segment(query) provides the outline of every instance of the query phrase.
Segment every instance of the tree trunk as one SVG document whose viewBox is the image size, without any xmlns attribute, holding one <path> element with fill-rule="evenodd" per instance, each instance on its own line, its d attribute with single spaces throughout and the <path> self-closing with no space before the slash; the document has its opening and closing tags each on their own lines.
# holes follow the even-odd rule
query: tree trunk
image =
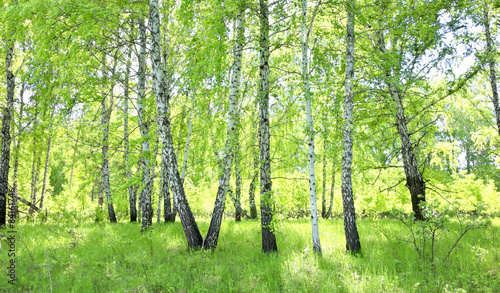
<svg viewBox="0 0 500 293">
<path fill-rule="evenodd" d="M 272 193 L 271 171 L 270 144 L 269 115 L 269 76 L 270 72 L 269 65 L 269 21 L 268 0 L 259 0 L 259 4 L 260 12 L 259 16 L 260 20 L 260 38 L 259 42 L 260 46 L 260 83 L 258 92 L 259 104 L 259 133 L 260 163 L 260 183 L 261 205 L 262 246 L 263 252 L 277 252 L 276 238 L 272 227 L 273 211 L 272 207 L 273 205 L 271 197 Z"/>
<path fill-rule="evenodd" d="M 408 129 L 404 111 L 403 98 L 403 94 L 397 85 L 392 82 L 394 78 L 391 73 L 390 65 L 385 67 L 386 80 L 391 98 L 394 100 L 396 107 L 396 126 L 401 140 L 401 144 L 403 163 L 406 179 L 406 187 L 409 189 L 411 197 L 412 207 L 415 219 L 419 221 L 424 220 L 422 213 L 421 203 L 426 201 L 425 196 L 425 183 L 419 169 L 415 153 L 414 152 Z M 379 48 L 382 53 L 386 53 L 385 41 L 383 36 L 380 32 L 379 37 Z"/>
<path fill-rule="evenodd" d="M 227 191 L 230 179 L 231 171 L 231 165 L 233 158 L 233 153 L 235 144 L 236 132 L 236 126 L 235 121 L 237 114 L 237 96 L 239 91 L 241 74 L 242 60 L 243 38 L 244 8 L 237 17 L 236 24 L 236 39 L 234 50 L 234 60 L 231 77 L 231 85 L 229 97 L 229 110 L 227 124 L 227 131 L 223 172 L 219 180 L 219 185 L 217 193 L 209 229 L 203 245 L 205 249 L 215 249 L 217 245 L 219 233 L 225 206 L 225 195 Z"/>
<path fill-rule="evenodd" d="M 130 163 L 130 153 L 129 130 L 128 123 L 129 107 L 130 89 L 129 84 L 131 61 L 130 50 L 127 57 L 126 73 L 125 77 L 124 86 L 124 100 L 123 104 L 124 120 L 124 146 L 125 148 L 124 153 L 125 171 L 125 175 L 129 184 L 132 178 Z M 134 191 L 132 185 L 128 186 L 129 201 L 130 221 L 132 222 L 136 222 L 137 218 L 136 201 Z"/>
<path fill-rule="evenodd" d="M 180 148 L 181 150 L 182 136 L 182 126 L 184 123 L 185 114 L 186 110 L 186 106 L 184 104 L 182 110 L 180 117 L 179 128 L 178 142 L 177 145 L 176 154 L 176 158 L 179 158 Z"/>
<path fill-rule="evenodd" d="M 154 211 L 152 206 L 153 202 L 154 194 L 154 183 L 156 176 L 155 171 L 156 173 L 156 163 L 157 165 L 156 159 L 158 155 L 159 145 L 159 135 L 157 130 L 155 144 L 153 154 L 151 160 L 151 169 L 150 173 L 151 183 L 151 222 L 152 224 L 152 219 L 154 215 Z M 161 201 L 160 194 L 159 196 L 159 201 Z"/>
<path fill-rule="evenodd" d="M 162 170 L 161 191 L 161 195 L 163 196 L 164 214 L 164 218 L 165 222 L 175 222 L 176 214 L 176 209 L 172 207 L 170 195 L 167 167 L 167 154 L 166 150 L 162 150 Z"/>
<path fill-rule="evenodd" d="M 106 195 L 108 210 L 109 219 L 111 223 L 117 223 L 110 191 L 109 171 L 108 154 L 109 144 L 108 146 L 109 126 L 109 120 L 111 113 L 111 106 L 109 112 L 106 108 L 106 94 L 105 92 L 102 101 L 102 106 L 101 113 L 102 117 L 101 124 L 103 138 L 102 141 L 102 171 L 101 175 L 102 181 L 101 185 L 103 189 L 101 193 Z M 111 95 L 113 91 L 111 89 L 110 93 Z"/>
<path fill-rule="evenodd" d="M 139 65 L 138 78 L 138 91 L 137 112 L 139 124 L 139 127 L 142 139 L 141 156 L 142 160 L 143 182 L 144 186 L 141 193 L 141 207 L 142 211 L 141 232 L 143 232 L 152 228 L 152 206 L 151 201 L 152 185 L 150 155 L 149 126 L 146 117 L 144 108 L 146 84 L 146 28 L 144 23 L 144 19 L 141 16 L 139 19 L 140 39 Z"/>
<path fill-rule="evenodd" d="M 21 141 L 20 137 L 23 131 L 22 125 L 22 121 L 24 110 L 24 103 L 22 99 L 24 94 L 25 86 L 24 82 L 23 81 L 21 88 L 20 96 L 19 100 L 20 104 L 20 110 L 18 120 L 18 126 L 17 139 L 14 144 L 15 146 L 15 152 L 13 179 L 13 193 L 17 195 L 18 184 L 18 179 L 17 181 L 19 166 L 20 149 Z"/>
<path fill-rule="evenodd" d="M 497 130 L 500 136 L 500 109 L 498 93 L 496 78 L 495 64 L 493 42 L 491 37 L 490 28 L 489 9 L 489 5 L 485 3 L 484 6 L 484 12 L 483 19 L 485 31 L 486 43 L 486 47 L 487 59 L 490 71 L 489 73 L 490 83 L 492 91 L 492 97 L 491 99 L 493 103 L 495 114 L 496 121 L 497 125 Z"/>
<path fill-rule="evenodd" d="M 241 161 L 240 138 L 241 119 L 240 118 L 240 110 L 238 107 L 238 94 L 235 98 L 236 103 L 235 128 L 233 146 L 234 150 L 233 151 L 235 171 L 235 197 L 234 201 L 235 209 L 235 221 L 241 221 L 241 217 L 244 216 L 248 219 L 248 216 L 241 206 L 241 188 L 242 184 L 241 171 Z M 239 18 L 241 18 L 241 24 L 236 20 L 236 42 L 234 50 L 235 50 L 235 67 L 236 65 L 236 61 L 239 57 L 239 65 L 241 68 L 243 56 L 242 52 L 237 55 L 237 51 L 242 51 L 244 47 L 245 29 L 245 8 L 242 7 L 241 14 L 240 12 Z M 240 87 L 240 80 L 238 83 L 238 87 Z M 239 78 L 241 81 L 241 76 Z M 243 95 L 245 92 L 243 90 Z"/>
<path fill-rule="evenodd" d="M 78 141 L 81 128 L 77 126 L 78 130 L 77 129 L 77 134 L 73 149 L 73 153 L 72 160 L 70 177 L 69 188 L 71 191 L 73 181 L 74 167 L 76 162 L 75 160 L 77 151 Z"/>
<path fill-rule="evenodd" d="M 347 11 L 348 15 L 347 22 L 347 46 L 346 50 L 345 91 L 344 114 L 344 122 L 342 168 L 342 191 L 343 203 L 344 225 L 346 240 L 346 249 L 354 254 L 360 252 L 361 248 L 360 241 L 357 229 L 351 176 L 352 170 L 353 142 L 352 136 L 353 128 L 353 97 L 352 80 L 354 76 L 354 45 L 355 41 L 354 32 L 354 18 L 355 0 L 350 0 L 347 5 Z"/>
<path fill-rule="evenodd" d="M 336 161 L 335 157 L 332 166 L 332 177 L 331 181 L 330 198 L 330 204 L 327 212 L 325 216 L 325 218 L 330 218 L 332 217 L 332 213 L 334 196 L 335 178 L 335 174 L 337 159 Z"/>
<path fill-rule="evenodd" d="M 241 221 L 241 216 L 245 214 L 241 206 L 241 187 L 242 183 L 241 172 L 240 159 L 241 155 L 239 147 L 238 137 L 236 137 L 235 142 L 234 153 L 235 177 L 235 199 L 234 203 L 235 207 L 235 220 L 236 222 Z"/>
<path fill-rule="evenodd" d="M 52 110 L 50 120 L 51 121 L 49 127 L 49 136 L 48 140 L 46 157 L 44 169 L 44 175 L 42 185 L 42 189 L 39 207 L 41 209 L 43 209 L 43 205 L 45 196 L 48 171 L 50 159 L 51 146 L 53 134 L 53 126 L 54 110 Z"/>
<path fill-rule="evenodd" d="M 152 39 L 151 54 L 153 72 L 153 84 L 157 108 L 158 122 L 164 150 L 167 152 L 167 169 L 169 180 L 174 198 L 174 204 L 177 208 L 189 247 L 193 249 L 197 249 L 203 245 L 203 240 L 185 195 L 183 185 L 180 177 L 171 134 L 171 125 L 168 108 L 169 106 L 169 93 L 164 91 L 163 74 L 161 66 L 160 37 L 160 21 L 158 0 L 149 0 L 151 32 Z"/>
<path fill-rule="evenodd" d="M 161 211 L 162 199 L 164 196 L 162 191 L 163 189 L 163 174 L 165 170 L 163 166 L 162 162 L 160 162 L 160 173 L 159 192 L 158 198 L 157 217 L 157 223 L 160 223 L 161 221 Z"/>
<path fill-rule="evenodd" d="M 310 90 L 309 79 L 308 56 L 308 40 L 307 17 L 307 0 L 302 0 L 302 67 L 303 89 L 304 97 L 306 101 L 306 112 L 307 120 L 306 135 L 308 135 L 308 150 L 309 172 L 310 209 L 311 209 L 312 234 L 313 250 L 315 254 L 321 254 L 321 248 L 319 236 L 319 232 L 317 211 L 316 190 L 315 167 L 314 138 L 314 125 L 312 115 L 312 99 Z"/>
<path fill-rule="evenodd" d="M 327 212 L 326 207 L 326 179 L 327 173 L 326 175 L 327 163 L 327 142 L 326 138 L 327 136 L 325 132 L 323 139 L 323 154 L 322 175 L 322 210 L 321 214 L 323 219 L 327 218 L 326 216 Z M 325 131 L 326 133 L 326 128 Z"/>
<path fill-rule="evenodd" d="M 15 87 L 15 78 L 11 68 L 14 50 L 14 40 L 7 40 L 5 65 L 6 73 L 6 83 L 7 87 L 6 104 L 3 111 L 2 127 L 1 132 L 1 146 L 0 169 L 0 227 L 6 225 L 7 207 L 7 198 L 9 189 L 8 178 L 9 180 L 10 160 L 10 148 L 11 142 L 10 127 L 13 108 Z"/>
<path fill-rule="evenodd" d="M 259 173 L 259 155 L 256 149 L 258 148 L 254 147 L 252 149 L 252 153 L 254 164 L 253 168 L 254 172 L 249 188 L 249 196 L 250 214 L 250 218 L 252 219 L 256 219 L 257 217 L 257 209 L 255 201 L 255 197 L 256 183 Z M 257 118 L 256 116 L 254 121 L 255 121 L 253 129 L 256 131 L 252 131 L 252 142 L 257 142 L 257 137 L 258 127 Z"/>
<path fill-rule="evenodd" d="M 411 195 L 412 207 L 415 215 L 415 219 L 420 221 L 424 220 L 421 203 L 426 201 L 425 196 L 425 183 L 419 169 L 415 154 L 412 145 L 409 132 L 407 127 L 402 100 L 402 96 L 400 92 L 395 93 L 391 90 L 396 103 L 396 123 L 399 135 L 400 135 L 405 175 L 407 181 L 406 186 L 409 190 Z"/>
<path fill-rule="evenodd" d="M 188 161 L 189 149 L 190 140 L 192 132 L 192 120 L 194 109 L 194 102 L 193 104 L 193 108 L 191 109 L 190 116 L 188 124 L 188 131 L 185 145 L 185 149 L 183 162 L 183 166 L 181 176 L 182 183 L 184 183 L 184 181 L 187 171 L 187 165 Z"/>
<path fill-rule="evenodd" d="M 31 204 L 36 205 L 37 192 L 38 176 L 38 171 L 39 163 L 37 164 L 38 159 L 37 150 L 37 141 L 38 133 L 37 135 L 38 123 L 38 102 L 35 101 L 35 113 L 33 129 L 33 155 L 32 159 L 31 182 Z M 34 210 L 31 207 L 29 210 L 29 217 L 32 218 Z"/>
</svg>

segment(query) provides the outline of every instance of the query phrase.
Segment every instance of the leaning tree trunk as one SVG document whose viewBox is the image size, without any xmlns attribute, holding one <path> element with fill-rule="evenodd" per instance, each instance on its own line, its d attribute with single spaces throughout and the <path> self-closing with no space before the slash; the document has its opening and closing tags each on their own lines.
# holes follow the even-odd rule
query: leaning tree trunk
<svg viewBox="0 0 500 293">
<path fill-rule="evenodd" d="M 259 131 L 260 167 L 261 220 L 262 232 L 262 247 L 264 252 L 277 252 L 276 238 L 273 231 L 272 222 L 273 217 L 272 202 L 271 162 L 270 153 L 269 105 L 269 76 L 270 72 L 269 65 L 269 9 L 267 0 L 259 0 L 260 36 L 259 44 L 260 46 L 260 83 L 258 92 L 259 104 Z"/>
<path fill-rule="evenodd" d="M 321 254 L 321 246 L 319 236 L 316 194 L 315 162 L 314 143 L 314 125 L 312 115 L 312 99 L 310 90 L 309 79 L 308 56 L 308 41 L 307 18 L 307 0 L 302 0 L 302 67 L 303 91 L 306 102 L 307 125 L 306 130 L 308 137 L 308 150 L 309 172 L 309 180 L 310 202 L 311 214 L 313 250 L 315 254 Z"/>
<path fill-rule="evenodd" d="M 143 176 L 142 179 L 144 186 L 141 193 L 141 206 L 142 212 L 141 231 L 145 231 L 152 228 L 152 210 L 151 197 L 152 189 L 151 166 L 149 157 L 150 155 L 149 126 L 147 122 L 144 108 L 146 84 L 146 29 L 143 17 L 139 18 L 140 40 L 139 65 L 138 78 L 138 91 L 137 112 L 139 123 L 139 127 L 142 139 L 142 143 L 141 152 Z"/>
<path fill-rule="evenodd" d="M 489 73 L 490 83 L 492 91 L 492 100 L 494 108 L 497 126 L 497 130 L 500 136 L 500 109 L 496 77 L 495 65 L 493 42 L 491 36 L 490 28 L 489 9 L 489 5 L 485 3 L 484 6 L 484 12 L 483 19 L 485 31 L 487 60 L 489 67 L 490 71 Z"/>
<path fill-rule="evenodd" d="M 396 102 L 396 124 L 401 141 L 402 153 L 405 173 L 407 181 L 406 186 L 410 191 L 412 206 L 415 215 L 415 219 L 420 221 L 425 220 L 422 211 L 421 203 L 425 201 L 425 183 L 419 169 L 418 165 L 411 141 L 404 112 L 404 107 L 402 101 L 402 96 L 400 92 L 395 93 L 391 89 Z"/>
<path fill-rule="evenodd" d="M 350 0 L 347 5 L 347 11 L 348 15 L 347 22 L 347 43 L 346 54 L 345 87 L 344 116 L 343 150 L 342 163 L 342 191 L 343 203 L 344 225 L 346 241 L 346 249 L 354 254 L 359 252 L 361 248 L 356 222 L 354 202 L 351 176 L 352 170 L 353 142 L 352 136 L 353 128 L 353 97 L 352 80 L 354 76 L 354 45 L 355 41 L 354 34 L 354 14 L 355 0 Z"/>
<path fill-rule="evenodd" d="M 215 249 L 217 245 L 219 233 L 225 206 L 225 197 L 229 183 L 231 172 L 231 165 L 233 158 L 233 154 L 235 142 L 235 138 L 236 127 L 235 120 L 237 113 L 237 96 L 239 91 L 242 62 L 243 36 L 243 30 L 244 14 L 244 10 L 240 12 L 236 21 L 236 36 L 237 34 L 234 50 L 234 63 L 232 68 L 231 81 L 231 85 L 229 97 L 229 109 L 227 127 L 227 131 L 225 151 L 225 156 L 223 162 L 223 173 L 220 177 L 219 184 L 213 211 L 209 229 L 203 244 L 205 249 Z"/>
<path fill-rule="evenodd" d="M 200 248 L 203 244 L 203 239 L 197 225 L 185 195 L 184 188 L 179 173 L 171 132 L 171 125 L 168 108 L 169 97 L 164 88 L 163 78 L 164 78 L 161 66 L 160 37 L 160 21 L 158 0 L 149 0 L 149 7 L 152 43 L 151 48 L 151 55 L 153 71 L 153 85 L 157 107 L 158 125 L 164 149 L 167 153 L 167 169 L 169 180 L 174 198 L 174 204 L 177 208 L 189 247 L 193 249 Z"/>
<path fill-rule="evenodd" d="M 385 70 L 386 80 L 391 98 L 394 100 L 396 108 L 396 125 L 401 141 L 401 151 L 403 159 L 403 163 L 406 179 L 406 187 L 409 189 L 411 197 L 412 207 L 415 219 L 419 221 L 424 220 L 421 204 L 426 201 L 425 194 L 425 182 L 419 169 L 416 157 L 411 140 L 404 111 L 403 99 L 403 95 L 397 84 L 400 81 L 393 82 L 394 78 L 391 74 L 391 66 L 386 66 Z M 379 33 L 378 36 L 379 49 L 382 53 L 386 54 L 385 40 L 384 39 L 383 34 Z"/>
<path fill-rule="evenodd" d="M 9 177 L 10 149 L 11 142 L 10 127 L 13 108 L 15 87 L 15 78 L 11 68 L 14 50 L 14 40 L 8 40 L 7 43 L 5 64 L 6 74 L 7 93 L 6 98 L 6 104 L 3 111 L 3 115 L 1 133 L 1 145 L 0 168 L 0 226 L 6 226 L 7 206 L 7 199 L 9 186 L 8 181 Z"/>
</svg>

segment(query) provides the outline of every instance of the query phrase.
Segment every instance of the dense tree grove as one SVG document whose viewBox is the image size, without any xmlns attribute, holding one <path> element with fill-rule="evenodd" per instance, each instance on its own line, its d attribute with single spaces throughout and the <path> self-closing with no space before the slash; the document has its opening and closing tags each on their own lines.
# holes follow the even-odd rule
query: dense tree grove
<svg viewBox="0 0 500 293">
<path fill-rule="evenodd" d="M 1 89 L 0 225 L 6 225 L 9 198 L 16 198 L 21 222 L 77 221 L 141 222 L 141 231 L 151 230 L 154 217 L 157 221 L 174 222 L 178 214 L 189 248 L 216 249 L 223 219 L 234 218 L 238 221 L 259 218 L 263 252 L 279 251 L 276 238 L 281 218 L 311 218 L 313 252 L 321 254 L 319 218 L 344 218 L 347 251 L 359 253 L 364 236 L 357 233 L 356 218 L 385 216 L 401 208 L 416 221 L 428 221 L 425 204 L 460 202 L 460 209 L 472 213 L 483 201 L 489 215 L 499 215 L 500 172 L 499 168 L 500 110 L 497 85 L 499 2 L 454 0 L 432 1 L 417 0 L 371 1 L 286 0 L 128 1 L 2 0 L 0 16 Z M 196 221 L 207 217 L 211 224 L 204 239 Z"/>
</svg>

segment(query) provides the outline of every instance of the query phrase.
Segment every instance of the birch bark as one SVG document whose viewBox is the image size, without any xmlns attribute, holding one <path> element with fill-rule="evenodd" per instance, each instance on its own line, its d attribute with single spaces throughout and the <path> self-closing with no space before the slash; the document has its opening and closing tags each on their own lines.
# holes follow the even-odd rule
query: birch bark
<svg viewBox="0 0 500 293">
<path fill-rule="evenodd" d="M 179 173 L 175 151 L 173 144 L 171 130 L 171 125 L 168 108 L 169 97 L 167 92 L 164 91 L 163 74 L 161 63 L 160 40 L 160 21 L 158 0 L 149 0 L 149 7 L 152 42 L 151 51 L 151 55 L 153 70 L 153 84 L 156 102 L 158 119 L 158 127 L 160 127 L 160 132 L 164 149 L 167 153 L 167 168 L 169 180 L 174 198 L 174 204 L 177 208 L 189 247 L 193 249 L 200 248 L 203 244 L 203 240 L 187 200 Z"/>
<path fill-rule="evenodd" d="M 259 136 L 260 158 L 260 173 L 261 213 L 262 239 L 262 247 L 264 252 L 268 253 L 277 251 L 276 237 L 275 237 L 272 225 L 273 214 L 272 203 L 272 192 L 270 152 L 269 110 L 269 75 L 270 71 L 269 66 L 269 9 L 267 0 L 259 0 L 259 11 L 260 33 L 259 47 L 260 63 L 260 81 L 258 93 L 259 105 Z"/>
<path fill-rule="evenodd" d="M 0 167 L 0 227 L 6 225 L 7 207 L 7 197 L 9 189 L 8 178 L 9 180 L 10 160 L 10 150 L 11 142 L 10 127 L 14 102 L 15 82 L 15 77 L 11 69 L 13 61 L 14 47 L 15 42 L 13 38 L 6 41 L 6 56 L 5 60 L 6 78 L 7 91 L 6 100 L 6 104 L 3 111 L 1 134 L 1 144 Z M 15 0 L 15 4 L 19 3 Z"/>
<path fill-rule="evenodd" d="M 139 127 L 142 139 L 141 154 L 143 175 L 142 180 L 144 186 L 141 193 L 141 206 L 142 212 L 141 231 L 143 232 L 152 228 L 152 207 L 151 203 L 152 181 L 151 174 L 150 153 L 149 126 L 146 117 L 144 108 L 146 84 L 146 27 L 144 23 L 144 19 L 140 16 L 139 20 L 140 40 L 138 80 L 138 91 L 137 112 L 139 124 Z"/>
<path fill-rule="evenodd" d="M 106 195 L 108 211 L 109 219 L 112 224 L 117 222 L 115 214 L 110 191 L 109 170 L 108 152 L 109 148 L 108 142 L 109 134 L 109 117 L 111 113 L 107 109 L 106 102 L 107 98 L 105 93 L 102 102 L 101 108 L 101 114 L 102 118 L 101 120 L 102 136 L 103 134 L 102 143 L 102 169 L 101 177 L 102 182 L 101 184 L 103 189 L 101 193 Z"/>
<path fill-rule="evenodd" d="M 358 253 L 361 249 L 359 237 L 357 229 L 351 176 L 352 170 L 353 141 L 352 137 L 353 127 L 353 97 L 352 80 L 354 77 L 354 46 L 355 42 L 354 31 L 354 18 L 355 0 L 350 0 L 347 5 L 347 37 L 345 81 L 344 121 L 343 144 L 342 169 L 342 190 L 343 204 L 344 226 L 346 241 L 346 249 L 352 253 Z"/>
<path fill-rule="evenodd" d="M 309 78 L 308 55 L 308 40 L 307 17 L 307 0 L 302 0 L 302 24 L 301 28 L 302 40 L 302 68 L 303 88 L 303 92 L 306 102 L 306 110 L 307 122 L 306 133 L 308 136 L 308 150 L 309 172 L 309 180 L 310 202 L 311 213 L 312 233 L 313 251 L 317 254 L 321 254 L 321 246 L 319 236 L 319 232 L 317 211 L 316 190 L 315 165 L 314 140 L 314 125 L 312 115 L 312 105 Z"/>
<path fill-rule="evenodd" d="M 418 164 L 409 133 L 404 108 L 403 99 L 404 97 L 402 92 L 398 85 L 399 81 L 397 76 L 393 76 L 391 65 L 385 67 L 386 81 L 390 95 L 395 104 L 395 111 L 396 125 L 401 142 L 401 151 L 403 159 L 403 165 L 406 178 L 406 186 L 410 192 L 413 212 L 416 220 L 424 220 L 422 213 L 421 203 L 426 201 L 425 194 L 426 189 L 422 174 L 419 169 Z M 387 53 L 384 36 L 380 31 L 378 35 L 379 50 L 383 53 Z"/>
<path fill-rule="evenodd" d="M 225 152 L 223 163 L 223 173 L 219 179 L 219 184 L 211 220 L 210 226 L 203 244 L 205 249 L 215 249 L 217 245 L 219 233 L 225 206 L 225 197 L 228 187 L 231 174 L 231 165 L 233 158 L 233 154 L 235 142 L 235 135 L 236 129 L 235 120 L 237 113 L 237 105 L 236 101 L 239 90 L 241 73 L 243 41 L 243 34 L 244 10 L 240 12 L 236 21 L 236 40 L 234 50 L 234 62 L 232 68 L 231 81 L 231 85 L 229 97 L 229 108 Z"/>
<path fill-rule="evenodd" d="M 130 163 L 130 153 L 129 130 L 129 124 L 128 126 L 129 118 L 129 106 L 130 92 L 129 79 L 130 81 L 131 54 L 129 53 L 133 50 L 129 50 L 127 57 L 127 61 L 125 77 L 124 86 L 124 100 L 123 104 L 124 120 L 124 149 L 125 175 L 127 179 L 127 182 L 130 182 L 132 177 Z M 137 221 L 137 217 L 136 202 L 133 186 L 128 186 L 129 203 L 130 221 L 135 222 Z"/>
</svg>

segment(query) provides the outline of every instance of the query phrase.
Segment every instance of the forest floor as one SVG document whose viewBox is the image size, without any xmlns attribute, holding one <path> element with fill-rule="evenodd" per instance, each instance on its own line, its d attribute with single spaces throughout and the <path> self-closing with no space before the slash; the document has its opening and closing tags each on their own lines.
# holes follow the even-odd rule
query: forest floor
<svg viewBox="0 0 500 293">
<path fill-rule="evenodd" d="M 260 221 L 247 220 L 237 223 L 230 219 L 224 220 L 216 251 L 189 251 L 180 222 L 172 224 L 154 223 L 152 232 L 141 234 L 139 223 L 89 223 L 72 225 L 50 224 L 19 224 L 15 227 L 18 237 L 13 258 L 8 257 L 7 229 L 0 230 L 2 248 L 1 259 L 0 292 L 389 292 L 500 292 L 500 219 L 496 218 L 491 226 L 467 233 L 444 263 L 444 258 L 459 235 L 459 223 L 452 223 L 449 230 L 436 240 L 434 262 L 430 263 L 430 252 L 422 259 L 404 238 L 410 234 L 399 221 L 391 219 L 359 219 L 358 226 L 363 254 L 355 256 L 345 252 L 345 242 L 342 219 L 320 220 L 320 234 L 323 253 L 322 257 L 315 257 L 311 247 L 310 222 L 306 220 L 282 220 L 277 226 L 278 253 L 268 255 L 261 252 Z M 5 268 L 9 266 L 11 259 L 15 260 L 16 285 L 8 284 L 10 277 L 5 274 Z M 208 229 L 209 221 L 200 219 L 199 224 L 202 234 Z"/>
</svg>

